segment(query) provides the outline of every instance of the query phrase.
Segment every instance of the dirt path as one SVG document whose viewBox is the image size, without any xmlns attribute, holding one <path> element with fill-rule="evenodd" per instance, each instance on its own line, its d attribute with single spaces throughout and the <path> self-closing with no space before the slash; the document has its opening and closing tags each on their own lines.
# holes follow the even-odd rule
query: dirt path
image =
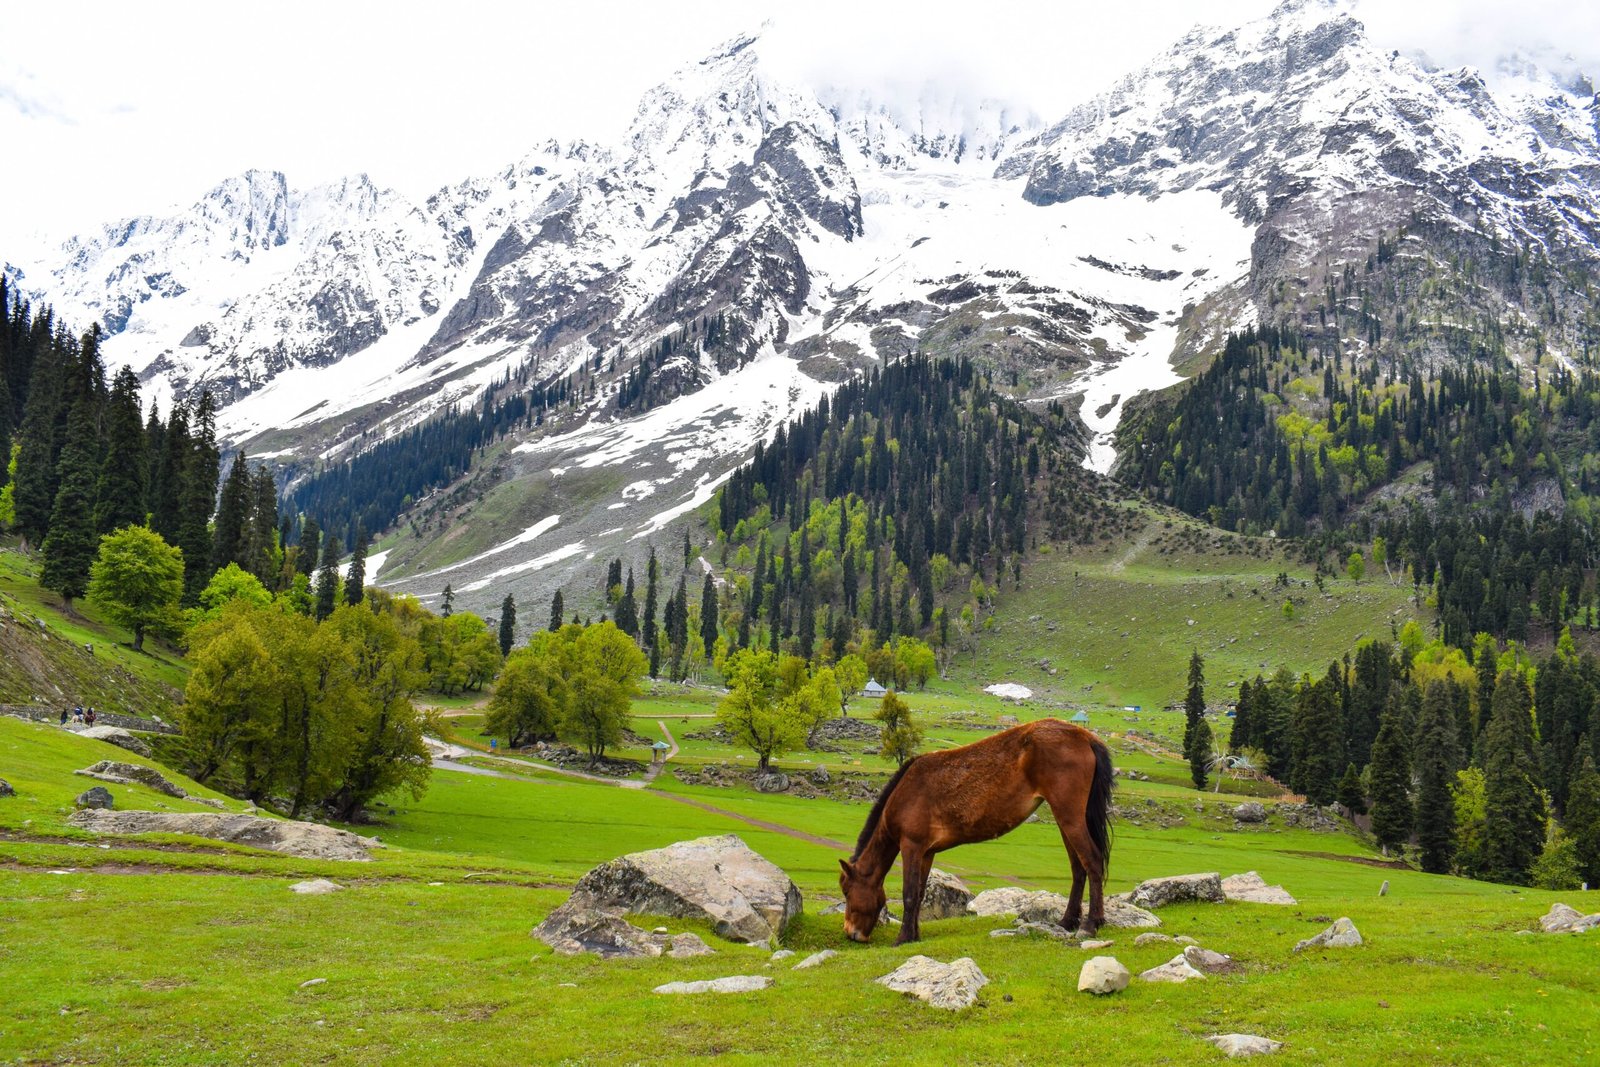
<svg viewBox="0 0 1600 1067">
<path fill-rule="evenodd" d="M 657 720 L 657 725 L 664 736 L 669 748 L 659 761 L 653 762 L 647 769 L 642 780 L 638 782 L 629 781 L 618 783 L 628 787 L 635 787 L 642 788 L 654 781 L 665 767 L 666 763 L 678 753 L 679 749 L 673 736 L 663 720 Z"/>
<path fill-rule="evenodd" d="M 1155 535 L 1154 527 L 1147 525 L 1136 540 L 1128 547 L 1127 551 L 1107 568 L 1109 574 L 1121 574 L 1137 555 L 1149 547 Z"/>
</svg>

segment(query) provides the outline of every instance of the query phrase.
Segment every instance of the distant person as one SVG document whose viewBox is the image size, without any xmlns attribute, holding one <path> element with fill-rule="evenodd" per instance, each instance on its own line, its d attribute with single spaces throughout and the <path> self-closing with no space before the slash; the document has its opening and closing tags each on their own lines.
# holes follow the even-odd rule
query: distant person
<svg viewBox="0 0 1600 1067">
<path fill-rule="evenodd" d="M 84 721 L 84 714 L 82 706 L 75 706 L 74 709 L 73 716 L 74 722 L 80 723 Z"/>
<path fill-rule="evenodd" d="M 497 739 L 491 737 L 490 744 L 491 754 L 497 750 Z"/>
<path fill-rule="evenodd" d="M 70 710 L 64 707 L 61 711 L 59 721 L 60 725 L 64 726 L 68 723 L 70 715 Z"/>
</svg>

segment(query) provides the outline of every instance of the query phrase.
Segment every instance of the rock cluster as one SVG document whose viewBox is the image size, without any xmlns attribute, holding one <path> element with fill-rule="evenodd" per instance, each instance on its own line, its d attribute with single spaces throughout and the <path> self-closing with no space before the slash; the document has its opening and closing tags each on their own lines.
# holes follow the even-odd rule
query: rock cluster
<svg viewBox="0 0 1600 1067">
<path fill-rule="evenodd" d="M 171 782 L 155 769 L 120 761 L 101 760 L 89 767 L 77 770 L 75 774 L 123 785 L 144 785 L 166 795 L 180 799 L 188 796 L 187 791 Z"/>
<path fill-rule="evenodd" d="M 986 917 L 1015 915 L 1021 923 L 1035 923 L 1060 927 L 1069 901 L 1059 894 L 1047 891 L 1030 891 L 1015 887 L 1002 887 L 979 893 L 968 902 L 967 909 L 968 914 Z M 1149 928 L 1162 926 L 1161 919 L 1149 912 L 1118 897 L 1105 900 L 1105 926 L 1122 928 Z"/>
<path fill-rule="evenodd" d="M 265 818 L 241 813 L 162 813 L 143 811 L 114 812 L 89 809 L 77 812 L 67 820 L 73 826 L 100 834 L 175 833 L 228 842 L 305 858 L 357 861 L 370 861 L 369 850 L 381 847 L 379 842 L 344 830 L 319 824 L 290 820 Z M 105 791 L 97 786 L 88 792 Z"/>
<path fill-rule="evenodd" d="M 1237 806 L 1233 811 L 1233 815 L 1237 822 L 1248 824 L 1261 824 L 1267 822 L 1267 814 L 1263 805 L 1258 802 L 1247 802 Z"/>
<path fill-rule="evenodd" d="M 972 959 L 963 957 L 946 964 L 926 956 L 915 955 L 894 971 L 877 979 L 878 983 L 892 990 L 916 997 L 934 1007 L 949 1010 L 961 1010 L 975 1004 L 979 991 L 990 982 Z"/>
<path fill-rule="evenodd" d="M 1563 903 L 1554 903 L 1547 914 L 1539 919 L 1541 929 L 1547 933 L 1579 933 L 1600 926 L 1600 913 L 1585 915 Z"/>
</svg>

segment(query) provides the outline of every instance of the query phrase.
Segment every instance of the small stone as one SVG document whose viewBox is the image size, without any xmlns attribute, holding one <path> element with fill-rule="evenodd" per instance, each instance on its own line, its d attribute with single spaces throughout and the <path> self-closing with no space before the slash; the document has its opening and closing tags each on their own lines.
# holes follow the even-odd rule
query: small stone
<svg viewBox="0 0 1600 1067">
<path fill-rule="evenodd" d="M 772 978 L 765 976 L 731 976 L 707 981 L 679 982 L 668 983 L 654 988 L 653 992 L 660 994 L 740 993 L 758 991 L 771 986 Z"/>
<path fill-rule="evenodd" d="M 1175 943 L 1192 946 L 1200 944 L 1197 940 L 1187 935 L 1177 935 L 1172 939 Z"/>
<path fill-rule="evenodd" d="M 890 989 L 916 997 L 937 1008 L 948 1010 L 961 1010 L 975 1004 L 979 991 L 990 982 L 972 959 L 964 957 L 945 964 L 926 956 L 918 955 L 912 957 L 891 973 L 875 980 Z"/>
<path fill-rule="evenodd" d="M 1183 958 L 1195 969 L 1205 974 L 1224 974 L 1240 969 L 1230 956 L 1205 949 L 1195 944 L 1184 949 Z"/>
<path fill-rule="evenodd" d="M 771 959 L 775 963 L 792 957 L 796 954 L 793 950 L 787 949 L 780 949 L 772 954 Z"/>
<path fill-rule="evenodd" d="M 1386 896 L 1388 892 L 1390 884 L 1388 880 L 1384 880 L 1380 887 L 1378 895 L 1382 897 Z"/>
<path fill-rule="evenodd" d="M 1015 925 L 1016 932 L 1021 935 L 1041 936 L 1063 941 L 1072 940 L 1072 934 L 1060 926 L 1047 923 L 1029 922 L 1018 920 Z"/>
<path fill-rule="evenodd" d="M 1165 934 L 1154 932 L 1146 932 L 1135 936 L 1134 943 L 1137 947 L 1160 942 L 1172 942 L 1173 938 Z"/>
<path fill-rule="evenodd" d="M 824 949 L 808 956 L 793 966 L 793 970 L 812 969 L 818 966 L 837 955 L 836 951 L 829 949 Z"/>
<path fill-rule="evenodd" d="M 304 895 L 323 895 L 343 890 L 345 887 L 327 879 L 318 878 L 292 884 L 289 888 L 291 892 Z"/>
<path fill-rule="evenodd" d="M 1184 955 L 1179 954 L 1165 964 L 1146 970 L 1139 975 L 1141 979 L 1148 982 L 1182 983 L 1192 979 L 1203 979 L 1205 975 L 1190 964 Z"/>
<path fill-rule="evenodd" d="M 1104 995 L 1125 990 L 1131 979 L 1131 975 L 1127 968 L 1112 956 L 1096 956 L 1085 962 L 1080 970 L 1077 989 L 1081 992 L 1088 992 L 1098 995 Z"/>
<path fill-rule="evenodd" d="M 1079 948 L 1092 951 L 1110 947 L 1116 943 L 1112 940 L 1098 940 L 1087 940 L 1080 943 Z"/>
<path fill-rule="evenodd" d="M 1331 947 L 1338 948 L 1360 946 L 1363 942 L 1361 936 L 1349 918 L 1343 916 L 1327 929 L 1311 938 L 1298 942 L 1293 951 L 1297 953 L 1309 948 L 1322 947 Z"/>
<path fill-rule="evenodd" d="M 1282 1047 L 1281 1042 L 1254 1035 L 1238 1034 L 1210 1035 L 1204 1039 L 1232 1058 L 1237 1058 L 1274 1053 Z"/>
<path fill-rule="evenodd" d="M 699 937 L 692 933 L 686 932 L 675 936 L 671 940 L 667 955 L 672 958 L 690 958 L 714 954 L 714 950 Z"/>
<path fill-rule="evenodd" d="M 10 797 L 15 795 L 15 789 L 6 781 L 0 778 L 0 797 Z"/>
<path fill-rule="evenodd" d="M 80 794 L 75 801 L 76 806 L 81 809 L 110 809 L 114 807 L 114 799 L 111 793 L 103 786 L 94 786 Z"/>
<path fill-rule="evenodd" d="M 669 932 L 669 928 L 662 926 L 658 926 L 652 930 L 652 934 L 663 935 L 667 935 Z"/>
<path fill-rule="evenodd" d="M 299 988 L 303 989 L 323 984 L 328 980 L 319 977 L 308 980 L 299 984 Z"/>
</svg>

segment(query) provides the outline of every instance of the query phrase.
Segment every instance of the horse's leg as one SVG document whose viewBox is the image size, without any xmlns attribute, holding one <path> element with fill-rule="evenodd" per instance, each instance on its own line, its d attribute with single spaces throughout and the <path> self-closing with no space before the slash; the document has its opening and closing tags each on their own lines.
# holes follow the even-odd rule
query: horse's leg
<svg viewBox="0 0 1600 1067">
<path fill-rule="evenodd" d="M 928 854 L 919 846 L 907 842 L 902 849 L 903 910 L 901 930 L 897 940 L 897 945 L 920 940 L 920 911 L 926 887 L 927 872 L 930 861 Z"/>
<path fill-rule="evenodd" d="M 1104 921 L 1103 886 L 1105 859 L 1091 837 L 1082 813 L 1083 801 L 1080 794 L 1075 805 L 1065 796 L 1049 799 L 1073 867 L 1073 887 L 1064 924 L 1070 929 L 1076 926 L 1085 938 L 1092 937 Z M 1081 918 L 1082 892 L 1085 876 L 1089 884 L 1090 904 L 1087 921 Z"/>
</svg>

